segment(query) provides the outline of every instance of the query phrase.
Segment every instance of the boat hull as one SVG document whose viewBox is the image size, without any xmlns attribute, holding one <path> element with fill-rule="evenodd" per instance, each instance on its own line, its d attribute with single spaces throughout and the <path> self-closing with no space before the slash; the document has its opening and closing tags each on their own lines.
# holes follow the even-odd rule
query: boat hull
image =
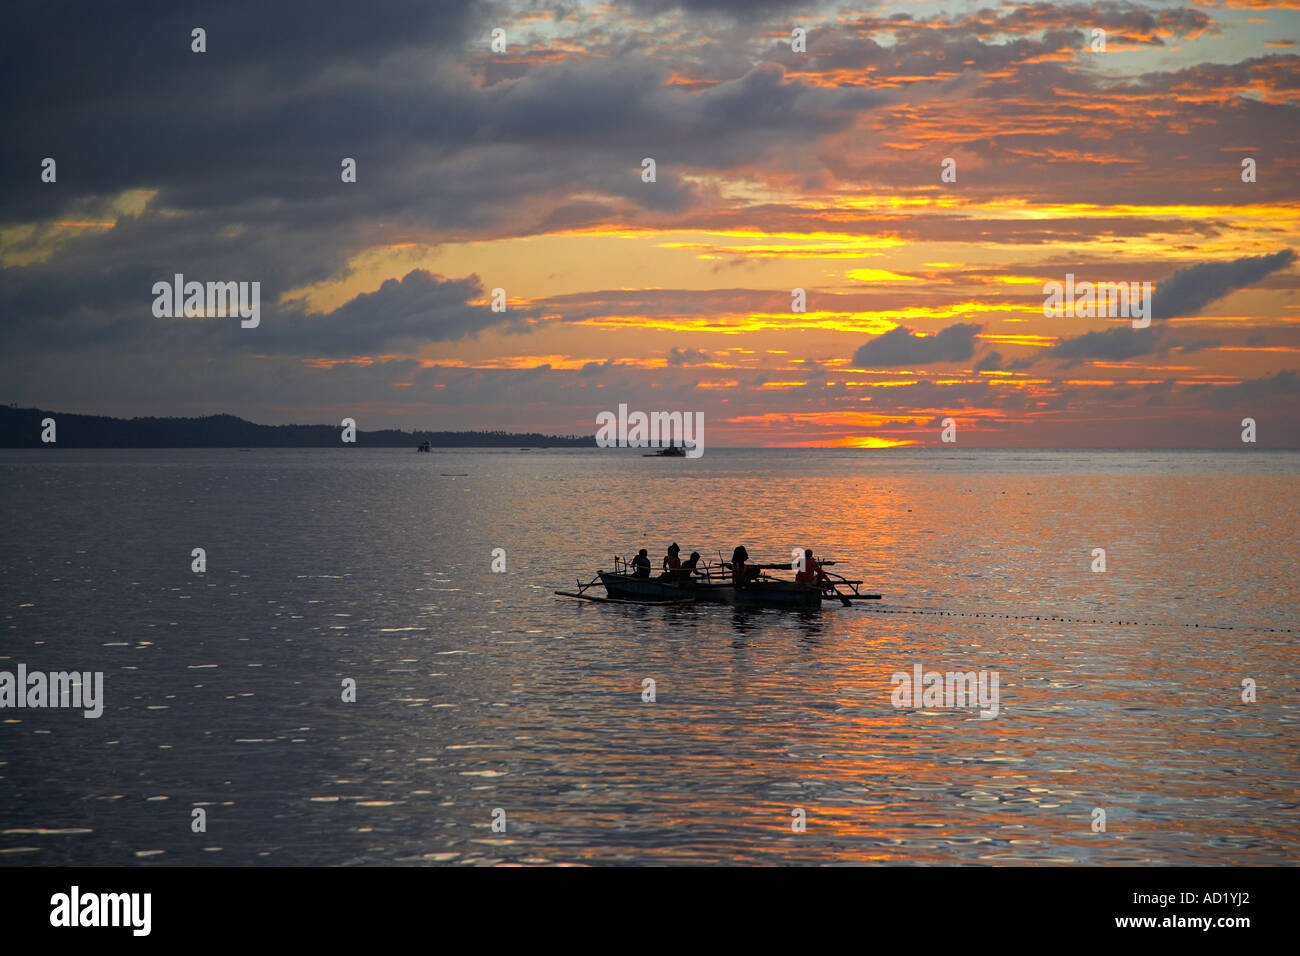
<svg viewBox="0 0 1300 956">
<path fill-rule="evenodd" d="M 728 603 L 725 592 L 733 590 L 730 586 L 713 583 L 678 582 L 657 578 L 639 578 L 627 575 L 600 571 L 598 575 L 609 597 L 630 600 L 663 601 L 694 601 L 706 603 Z"/>
<path fill-rule="evenodd" d="M 599 571 L 598 576 L 610 599 L 652 602 L 668 602 L 673 601 L 726 604 L 738 607 L 795 610 L 816 610 L 822 606 L 823 594 L 819 587 L 792 582 L 762 580 L 739 588 L 728 582 L 694 580 L 689 583 L 671 581 L 656 577 L 639 578 L 628 575 Z"/>
<path fill-rule="evenodd" d="M 819 587 L 795 583 L 764 581 L 737 588 L 731 588 L 727 597 L 728 602 L 739 607 L 753 607 L 795 610 L 811 610 L 820 609 L 822 602 L 822 593 Z"/>
</svg>

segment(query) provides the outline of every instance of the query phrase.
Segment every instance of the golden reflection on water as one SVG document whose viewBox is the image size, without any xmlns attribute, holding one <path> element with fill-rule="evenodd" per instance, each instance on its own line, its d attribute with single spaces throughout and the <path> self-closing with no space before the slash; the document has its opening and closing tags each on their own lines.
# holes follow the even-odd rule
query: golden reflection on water
<svg viewBox="0 0 1300 956">
<path fill-rule="evenodd" d="M 885 614 L 831 607 L 810 618 L 776 612 L 740 617 L 721 609 L 559 608 L 557 618 L 609 634 L 608 652 L 658 677 L 652 736 L 665 753 L 639 753 L 621 770 L 647 800 L 629 823 L 625 815 L 599 823 L 667 833 L 651 858 L 678 861 L 987 863 L 1060 862 L 1256 863 L 1293 861 L 1297 847 L 1295 737 L 1296 635 L 1258 629 L 1297 626 L 1294 463 L 1263 476 L 1189 466 L 1186 459 L 1079 453 L 1074 462 L 954 463 L 914 455 L 898 468 L 888 457 L 808 462 L 721 459 L 665 474 L 637 474 L 634 505 L 621 481 L 576 482 L 581 508 L 564 508 L 555 496 L 538 495 L 531 515 L 573 570 L 609 565 L 604 554 L 647 546 L 654 557 L 671 540 L 713 556 L 743 542 L 758 560 L 777 561 L 805 544 L 886 595 L 882 609 L 917 608 L 946 613 Z M 1002 713 L 987 721 L 969 711 L 893 709 L 890 675 L 919 663 L 929 670 L 998 670 Z M 1240 701 L 1241 679 L 1252 676 L 1272 692 L 1253 704 Z M 640 684 L 609 672 L 602 691 L 635 697 Z M 807 810 L 807 832 L 790 831 L 794 807 Z M 1106 573 L 1089 570 L 1097 547 L 1106 550 Z M 1106 810 L 1106 832 L 1091 829 L 1096 807 Z M 1053 615 L 1108 623 L 1051 622 Z M 609 849 L 598 845 L 587 856 L 602 860 Z"/>
</svg>

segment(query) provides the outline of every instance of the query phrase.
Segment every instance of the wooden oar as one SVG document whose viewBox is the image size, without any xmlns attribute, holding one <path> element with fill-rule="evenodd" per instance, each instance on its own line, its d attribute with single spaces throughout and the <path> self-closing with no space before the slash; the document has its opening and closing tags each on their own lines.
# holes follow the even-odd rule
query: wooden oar
<svg viewBox="0 0 1300 956">
<path fill-rule="evenodd" d="M 849 597 L 839 592 L 837 587 L 833 581 L 828 577 L 825 577 L 826 584 L 840 600 L 844 607 L 851 607 L 851 602 Z"/>
<path fill-rule="evenodd" d="M 840 592 L 830 577 L 823 572 L 822 577 L 825 583 L 823 584 L 816 579 L 810 584 L 822 590 L 827 586 L 838 597 L 844 607 L 850 607 L 851 603 L 850 598 Z M 774 569 L 795 570 L 795 565 L 793 563 L 782 565 L 771 565 L 759 566 Z M 807 583 L 805 582 L 799 582 L 796 575 L 796 583 Z"/>
<path fill-rule="evenodd" d="M 861 594 L 858 590 L 857 585 L 864 583 L 859 580 L 850 580 L 841 575 L 836 574 L 832 572 L 827 572 L 827 579 L 836 578 L 847 585 L 852 589 L 853 593 L 852 597 L 858 600 L 881 600 L 883 595 L 877 594 Z M 832 588 L 836 594 L 840 596 L 843 601 L 845 597 L 831 581 Z"/>
</svg>

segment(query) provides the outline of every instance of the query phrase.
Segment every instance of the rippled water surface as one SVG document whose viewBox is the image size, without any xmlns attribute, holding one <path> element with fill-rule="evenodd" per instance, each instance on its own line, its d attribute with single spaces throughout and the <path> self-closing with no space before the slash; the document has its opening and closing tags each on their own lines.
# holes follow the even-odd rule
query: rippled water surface
<svg viewBox="0 0 1300 956">
<path fill-rule="evenodd" d="M 0 710 L 0 864 L 718 863 L 1007 863 L 1277 864 L 1297 862 L 1298 518 L 1300 455 L 1280 452 L 710 451 L 698 461 L 650 460 L 618 451 L 195 450 L 107 451 L 0 451 L 0 669 L 104 671 L 106 706 L 97 721 L 68 710 Z M 643 546 L 657 559 L 670 540 L 713 557 L 743 542 L 755 558 L 775 563 L 806 544 L 885 596 L 878 605 L 804 613 L 586 604 L 551 595 Z M 927 670 L 998 671 L 1001 710 L 990 720 L 969 708 L 894 708 L 890 676 L 919 664 Z M 492 549 L 506 549 L 507 573 L 491 573 Z M 193 548 L 206 549 L 207 573 L 191 572 Z M 1092 573 L 1093 548 L 1105 548 L 1106 573 Z M 206 810 L 207 832 L 192 832 L 193 809 Z M 1242 679 L 1256 682 L 1258 700 L 1242 702 Z M 356 703 L 340 700 L 346 678 L 356 680 Z M 1093 832 L 1094 807 L 1106 811 L 1106 832 Z M 643 679 L 655 680 L 656 701 L 642 701 Z"/>
</svg>

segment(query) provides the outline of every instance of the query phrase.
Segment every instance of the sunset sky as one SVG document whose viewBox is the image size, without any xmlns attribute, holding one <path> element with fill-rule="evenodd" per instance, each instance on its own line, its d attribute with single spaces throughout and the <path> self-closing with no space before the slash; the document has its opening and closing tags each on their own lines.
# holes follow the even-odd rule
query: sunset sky
<svg viewBox="0 0 1300 956">
<path fill-rule="evenodd" d="M 617 409 L 703 411 L 710 445 L 937 445 L 945 416 L 970 446 L 1240 446 L 1241 418 L 1257 419 L 1261 447 L 1300 447 L 1300 0 L 1221 0 L 1217 3 L 783 3 L 737 0 L 453 4 L 325 0 L 304 12 L 256 2 L 91 4 L 74 16 L 54 4 L 18 2 L 9 13 L 0 66 L 0 401 L 61 411 L 129 416 L 231 413 L 263 423 L 328 423 L 354 416 L 361 428 L 483 428 L 594 435 L 597 413 Z M 261 282 L 262 322 L 253 330 L 228 317 L 155 318 L 151 287 L 179 272 L 188 280 Z M 1151 281 L 1156 315 L 1147 330 L 1120 319 L 1044 317 L 1044 282 Z M 207 53 L 191 52 L 192 28 L 205 28 Z M 357 182 L 340 181 L 343 158 L 356 159 Z M 806 53 L 791 51 L 792 28 L 806 29 Z M 490 311 L 492 289 L 505 289 L 507 312 Z M 806 290 L 807 312 L 791 312 L 792 289 Z M 57 181 L 41 182 L 43 158 L 56 159 Z M 643 158 L 655 159 L 656 182 L 642 182 Z M 506 52 L 491 51 L 493 28 L 505 30 Z M 944 159 L 955 159 L 956 182 L 940 181 Z M 1244 158 L 1256 160 L 1256 182 L 1242 182 Z M 1106 52 L 1092 50 L 1092 30 L 1106 30 Z"/>
</svg>

